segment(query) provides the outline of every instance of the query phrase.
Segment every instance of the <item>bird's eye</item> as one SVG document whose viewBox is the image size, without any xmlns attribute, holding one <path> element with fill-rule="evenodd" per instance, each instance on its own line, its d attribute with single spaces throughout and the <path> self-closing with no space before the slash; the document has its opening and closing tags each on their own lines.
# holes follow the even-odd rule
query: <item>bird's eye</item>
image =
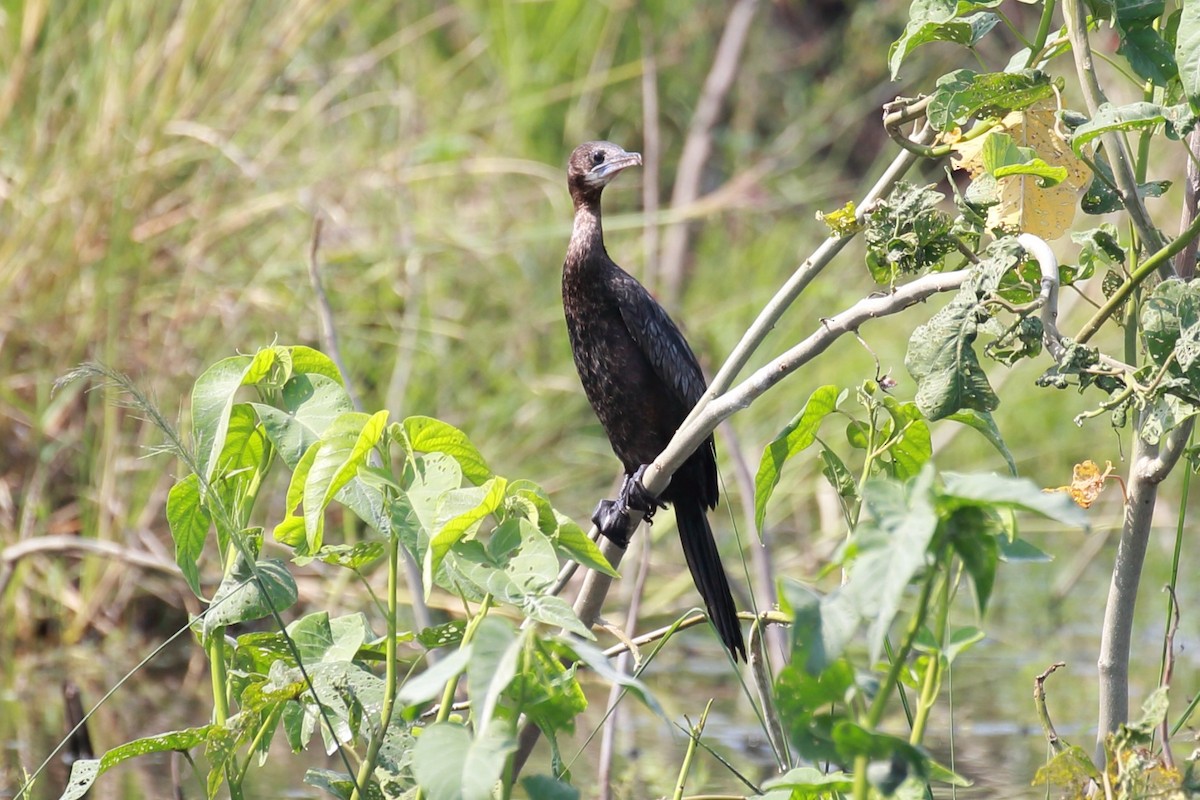
<svg viewBox="0 0 1200 800">
<path fill-rule="evenodd" d="M 594 165 L 598 165 L 602 164 L 605 160 L 605 153 L 602 151 L 597 151 L 593 153 L 592 158 Z"/>
</svg>

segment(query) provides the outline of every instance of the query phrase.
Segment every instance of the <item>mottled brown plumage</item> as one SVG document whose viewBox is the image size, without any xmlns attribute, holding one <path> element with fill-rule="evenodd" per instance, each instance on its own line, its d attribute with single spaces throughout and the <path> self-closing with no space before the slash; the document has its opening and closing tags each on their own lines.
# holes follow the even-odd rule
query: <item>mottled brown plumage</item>
<svg viewBox="0 0 1200 800">
<path fill-rule="evenodd" d="M 707 387 L 696 357 L 675 324 L 641 284 L 613 262 L 604 248 L 600 199 L 604 186 L 627 167 L 641 164 L 641 156 L 607 142 L 588 142 L 575 149 L 568 164 L 568 185 L 575 205 L 574 227 L 563 268 L 563 306 L 575 362 L 584 390 L 628 476 L 619 502 L 604 501 L 593 518 L 604 534 L 624 547 L 623 505 L 653 512 L 655 502 L 640 485 L 639 468 L 653 461 L 668 443 Z M 713 440 L 711 436 L 677 471 L 659 499 L 674 506 L 683 549 L 691 574 L 724 644 L 735 657 L 745 658 L 745 647 L 730 589 L 706 515 L 719 498 Z"/>
</svg>

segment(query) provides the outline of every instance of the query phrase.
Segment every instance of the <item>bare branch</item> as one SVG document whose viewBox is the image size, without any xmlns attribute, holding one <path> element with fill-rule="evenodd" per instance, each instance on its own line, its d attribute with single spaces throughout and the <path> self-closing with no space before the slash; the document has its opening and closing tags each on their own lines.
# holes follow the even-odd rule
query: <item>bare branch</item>
<svg viewBox="0 0 1200 800">
<path fill-rule="evenodd" d="M 733 6 L 725 23 L 720 41 L 695 110 L 683 147 L 672 197 L 672 207 L 688 206 L 700 197 L 703 171 L 712 149 L 712 135 L 723 105 L 736 77 L 741 55 L 760 0 L 739 0 Z M 690 238 L 690 227 L 686 224 L 676 224 L 666 230 L 659 269 L 660 287 L 669 304 L 678 297 Z"/>
</svg>

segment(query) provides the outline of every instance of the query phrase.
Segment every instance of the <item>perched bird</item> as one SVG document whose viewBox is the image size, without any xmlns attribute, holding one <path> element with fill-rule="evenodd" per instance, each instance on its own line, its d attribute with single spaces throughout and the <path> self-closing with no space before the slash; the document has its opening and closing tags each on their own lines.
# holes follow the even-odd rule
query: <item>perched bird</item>
<svg viewBox="0 0 1200 800">
<path fill-rule="evenodd" d="M 627 474 L 618 501 L 602 500 L 592 518 L 602 533 L 623 548 L 628 542 L 628 509 L 633 508 L 649 515 L 664 502 L 674 506 L 683 551 L 696 586 L 721 639 L 734 658 L 746 658 L 745 646 L 725 572 L 705 512 L 715 507 L 719 498 L 714 443 L 711 436 L 679 469 L 658 499 L 641 484 L 644 470 L 666 446 L 707 387 L 695 355 L 670 317 L 637 280 L 615 264 L 605 250 L 601 221 L 601 195 L 604 187 L 625 168 L 641 164 L 641 156 L 606 141 L 582 143 L 570 156 L 567 181 L 574 204 L 574 226 L 563 268 L 562 288 L 564 311 L 576 367 L 586 394 Z"/>
</svg>

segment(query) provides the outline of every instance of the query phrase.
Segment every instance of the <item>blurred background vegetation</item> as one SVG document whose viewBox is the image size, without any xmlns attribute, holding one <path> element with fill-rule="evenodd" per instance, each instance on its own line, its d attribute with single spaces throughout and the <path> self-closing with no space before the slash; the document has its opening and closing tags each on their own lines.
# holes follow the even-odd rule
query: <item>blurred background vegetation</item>
<svg viewBox="0 0 1200 800">
<path fill-rule="evenodd" d="M 730 10 L 728 2 L 432 0 L 360 3 L 338 0 L 143 2 L 139 0 L 13 0 L 0 6 L 0 547 L 61 533 L 117 543 L 172 559 L 162 506 L 176 466 L 147 456 L 158 434 L 101 392 L 74 385 L 52 395 L 53 381 L 82 361 L 94 358 L 133 376 L 172 418 L 186 419 L 189 386 L 204 365 L 272 342 L 321 344 L 307 262 L 314 217 L 325 221 L 320 260 L 349 375 L 366 408 L 440 417 L 465 429 L 499 473 L 542 482 L 559 508 L 583 521 L 618 469 L 576 381 L 561 317 L 559 270 L 572 219 L 562 166 L 575 143 L 595 137 L 658 153 L 645 170 L 623 176 L 606 195 L 608 246 L 615 259 L 658 291 L 711 371 L 719 364 L 762 305 L 826 233 L 814 216 L 860 196 L 894 154 L 877 121 L 882 102 L 927 88 L 937 75 L 970 62 L 952 46 L 930 46 L 896 84 L 886 80 L 886 48 L 904 27 L 906 2 L 760 2 L 731 88 L 720 107 L 697 202 L 671 206 L 677 163 Z M 184 616 L 186 587 L 112 560 L 33 557 L 20 561 L 0 597 L 0 667 L 133 624 L 151 629 L 164 614 L 175 628 Z M 1008 384 L 997 419 L 1024 473 L 1045 486 L 1067 483 L 1073 462 L 1121 458 L 1120 441 L 1101 419 L 1080 433 L 1069 421 L 1088 399 L 1033 389 L 1037 366 L 1004 372 L 992 364 L 993 377 Z M 754 467 L 762 448 L 820 383 L 853 387 L 877 375 L 872 353 L 851 338 L 732 421 L 737 439 L 718 442 L 734 515 L 716 518 L 727 546 L 734 519 L 748 543 L 734 480 L 733 448 Z M 842 533 L 837 515 L 821 511 L 819 469 L 793 470 L 772 503 L 772 537 L 777 570 L 806 577 Z M 810 333 L 820 320 L 875 289 L 853 246 L 794 308 L 766 347 L 777 350 Z M 913 392 L 902 362 L 908 333 L 930 310 L 862 331 L 903 400 Z M 1003 470 L 1002 461 L 977 437 L 938 434 L 940 467 Z M 693 603 L 686 573 L 667 542 L 654 558 L 664 577 L 648 605 L 681 609 Z M 670 224 L 693 223 L 680 277 L 659 273 L 657 252 Z M 978 57 L 998 70 L 1018 44 L 1001 28 Z M 1100 507 L 1098 530 L 1120 525 L 1118 499 Z M 1036 20 L 1038 9 L 1015 2 L 1004 9 L 1021 26 Z M 0 707 L 27 705 L 29 697 L 5 681 Z M 1081 543 L 1051 539 L 1041 544 L 1065 557 Z M 662 209 L 651 217 L 639 212 L 656 192 Z M 1102 588 L 1088 605 L 1097 629 Z"/>
</svg>

